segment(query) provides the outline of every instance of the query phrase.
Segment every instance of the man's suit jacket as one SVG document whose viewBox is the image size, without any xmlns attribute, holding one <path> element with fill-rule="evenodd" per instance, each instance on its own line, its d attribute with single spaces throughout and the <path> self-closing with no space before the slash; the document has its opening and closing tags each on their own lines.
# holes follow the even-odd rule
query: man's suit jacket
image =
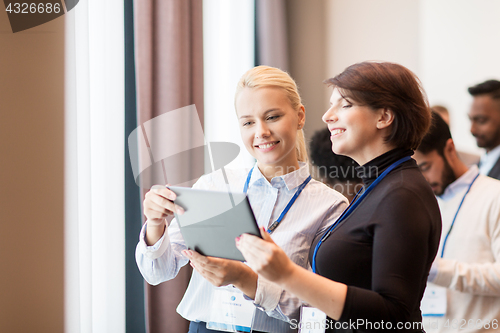
<svg viewBox="0 0 500 333">
<path fill-rule="evenodd" d="M 495 164 L 488 174 L 488 176 L 496 179 L 500 179 L 500 157 L 496 162 Z"/>
</svg>

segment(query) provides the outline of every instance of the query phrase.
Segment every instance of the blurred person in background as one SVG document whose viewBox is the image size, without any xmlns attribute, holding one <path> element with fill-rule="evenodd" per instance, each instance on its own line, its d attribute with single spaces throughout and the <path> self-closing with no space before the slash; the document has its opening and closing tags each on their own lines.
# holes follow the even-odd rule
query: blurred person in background
<svg viewBox="0 0 500 333">
<path fill-rule="evenodd" d="M 313 173 L 316 178 L 337 191 L 341 193 L 351 202 L 358 191 L 362 186 L 362 180 L 357 176 L 357 172 L 355 168 L 359 166 L 354 160 L 346 156 L 336 154 L 332 151 L 330 139 L 331 134 L 327 127 L 315 132 L 311 140 L 309 147 Z"/>
<path fill-rule="evenodd" d="M 486 150 L 485 154 L 482 155 L 479 165 L 479 173 L 498 179 L 500 179 L 500 81 L 494 80 L 488 80 L 472 87 L 468 88 L 468 92 L 473 96 L 473 102 L 469 114 L 469 118 L 471 122 L 471 133 L 476 139 L 477 146 Z"/>
<path fill-rule="evenodd" d="M 449 112 L 447 108 L 441 105 L 435 105 L 431 107 L 432 111 L 440 115 L 443 120 L 450 126 L 450 117 Z"/>
<path fill-rule="evenodd" d="M 465 163 L 468 167 L 470 167 L 479 163 L 480 157 L 479 155 L 457 150 L 458 157 L 459 157 L 461 161 Z M 431 107 L 432 111 L 440 115 L 441 117 L 449 127 L 451 127 L 450 123 L 451 119 L 450 118 L 450 114 L 448 110 L 445 106 L 439 105 L 435 105 Z"/>
<path fill-rule="evenodd" d="M 437 304 L 443 305 L 446 310 L 426 329 L 441 332 L 459 331 L 464 332 L 491 332 L 494 327 L 498 328 L 500 316 L 500 181 L 480 174 L 476 165 L 469 168 L 458 158 L 448 125 L 439 115 L 433 112 L 433 123 L 430 130 L 422 141 L 414 156 L 424 176 L 437 196 L 442 218 L 442 232 L 440 246 L 437 257 L 433 263 L 428 279 L 430 291 L 436 289 L 434 295 L 442 295 Z M 436 285 L 447 289 L 440 292 Z M 425 296 L 423 304 L 430 301 Z"/>
</svg>

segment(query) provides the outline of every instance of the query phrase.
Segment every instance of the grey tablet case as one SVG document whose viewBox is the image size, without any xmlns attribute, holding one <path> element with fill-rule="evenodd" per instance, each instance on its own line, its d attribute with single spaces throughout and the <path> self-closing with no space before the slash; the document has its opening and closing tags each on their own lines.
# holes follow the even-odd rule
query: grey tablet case
<svg viewBox="0 0 500 333">
<path fill-rule="evenodd" d="M 244 257 L 235 245 L 235 238 L 244 233 L 252 234 L 261 237 L 260 232 L 246 194 L 203 190 L 181 187 L 171 186 L 169 187 L 177 196 L 175 203 L 185 209 L 184 215 L 175 214 L 182 235 L 188 247 L 204 255 L 236 260 L 244 261 Z"/>
</svg>

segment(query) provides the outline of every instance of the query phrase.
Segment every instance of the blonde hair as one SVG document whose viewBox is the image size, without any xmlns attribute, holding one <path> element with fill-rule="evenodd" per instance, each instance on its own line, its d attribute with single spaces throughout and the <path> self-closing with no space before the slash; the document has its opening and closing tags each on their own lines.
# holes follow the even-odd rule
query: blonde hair
<svg viewBox="0 0 500 333">
<path fill-rule="evenodd" d="M 298 88 L 295 82 L 290 76 L 289 74 L 277 68 L 266 66 L 257 66 L 247 71 L 241 78 L 237 85 L 235 96 L 235 102 L 239 93 L 245 88 L 258 88 L 273 87 L 282 89 L 285 93 L 293 109 L 298 112 L 302 104 L 300 96 L 298 92 Z M 308 157 L 304 133 L 302 129 L 297 130 L 296 146 L 297 160 L 301 162 L 308 162 Z"/>
</svg>

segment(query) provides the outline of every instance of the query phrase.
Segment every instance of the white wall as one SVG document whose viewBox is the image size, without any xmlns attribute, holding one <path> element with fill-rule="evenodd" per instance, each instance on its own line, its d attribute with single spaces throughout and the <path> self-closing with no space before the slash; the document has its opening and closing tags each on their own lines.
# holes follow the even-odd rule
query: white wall
<svg viewBox="0 0 500 333">
<path fill-rule="evenodd" d="M 421 0 L 420 5 L 420 70 L 419 75 L 427 92 L 431 104 L 440 103 L 449 108 L 451 115 L 451 122 L 452 134 L 458 147 L 464 150 L 473 151 L 479 151 L 469 130 L 469 121 L 467 115 L 472 99 L 466 88 L 491 78 L 500 79 L 500 1 L 482 0 L 471 1 L 459 0 Z"/>
<path fill-rule="evenodd" d="M 359 0 L 329 0 L 327 8 L 327 18 L 328 71 L 331 77 L 341 72 L 348 66 L 357 62 L 368 60 L 380 60 L 401 63 L 413 71 L 418 71 L 419 61 L 419 0 L 379 0 L 375 1 Z"/>
<path fill-rule="evenodd" d="M 288 0 L 288 20 L 291 73 L 299 85 L 301 96 L 306 106 L 307 116 L 305 134 L 308 139 L 318 130 L 326 126 L 320 118 L 328 108 L 331 91 L 322 81 L 339 73 L 351 64 L 366 60 L 381 60 L 397 62 L 403 64 L 415 72 L 419 69 L 419 0 L 379 0 L 375 1 L 359 0 L 312 0 L 307 2 L 300 0 Z"/>
<path fill-rule="evenodd" d="M 326 13 L 327 76 L 334 76 L 351 64 L 365 60 L 380 60 L 397 62 L 409 68 L 419 76 L 427 92 L 431 105 L 438 103 L 445 105 L 450 109 L 452 121 L 452 133 L 459 149 L 475 152 L 479 152 L 469 131 L 469 122 L 467 114 L 471 99 L 467 92 L 467 87 L 491 78 L 500 79 L 500 1 L 484 0 L 473 1 L 461 0 L 379 0 L 375 1 L 361 0 L 327 0 Z"/>
</svg>

